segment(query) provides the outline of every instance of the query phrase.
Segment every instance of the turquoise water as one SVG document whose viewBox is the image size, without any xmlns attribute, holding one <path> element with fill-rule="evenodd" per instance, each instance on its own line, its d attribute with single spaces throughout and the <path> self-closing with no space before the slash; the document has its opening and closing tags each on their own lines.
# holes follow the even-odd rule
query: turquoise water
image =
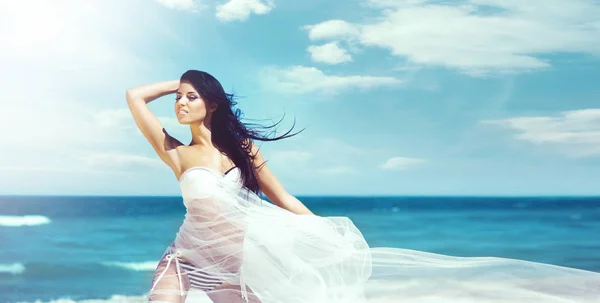
<svg viewBox="0 0 600 303">
<path fill-rule="evenodd" d="M 149 289 L 152 273 L 158 259 L 173 239 L 184 217 L 184 208 L 180 197 L 6 197 L 0 197 L 0 302 L 48 302 L 52 300 L 69 298 L 75 302 L 87 299 L 95 299 L 116 303 L 121 295 L 139 299 Z M 405 197 L 298 197 L 316 214 L 324 216 L 349 216 L 362 232 L 371 246 L 399 247 L 458 256 L 494 256 L 521 259 L 572 267 L 600 272 L 600 198 L 561 198 Z"/>
</svg>

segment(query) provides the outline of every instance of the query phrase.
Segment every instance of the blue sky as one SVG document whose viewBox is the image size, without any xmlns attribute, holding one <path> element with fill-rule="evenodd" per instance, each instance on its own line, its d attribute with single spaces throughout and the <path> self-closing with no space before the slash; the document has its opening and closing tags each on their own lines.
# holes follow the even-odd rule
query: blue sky
<svg viewBox="0 0 600 303">
<path fill-rule="evenodd" d="M 178 182 L 136 129 L 123 99 L 127 88 L 144 83 L 175 79 L 188 69 L 205 70 L 218 78 L 226 89 L 239 95 L 238 105 L 247 118 L 274 121 L 286 114 L 281 132 L 295 121 L 298 129 L 307 129 L 294 138 L 262 145 L 263 154 L 282 183 L 294 195 L 600 195 L 600 87 L 600 2 L 591 0 L 545 1 L 482 0 L 446 1 L 408 0 L 294 1 L 234 0 L 78 1 L 3 1 L 0 5 L 0 61 L 1 101 L 2 156 L 0 160 L 0 194 L 178 195 Z M 178 139 L 189 140 L 189 129 L 176 123 L 172 107 L 173 95 L 151 102 L 151 109 Z"/>
</svg>

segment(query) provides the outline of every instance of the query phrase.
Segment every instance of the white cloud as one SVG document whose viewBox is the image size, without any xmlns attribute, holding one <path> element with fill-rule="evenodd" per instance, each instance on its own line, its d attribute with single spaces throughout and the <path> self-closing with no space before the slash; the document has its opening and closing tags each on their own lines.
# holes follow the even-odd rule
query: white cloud
<svg viewBox="0 0 600 303">
<path fill-rule="evenodd" d="M 75 156 L 72 158 L 79 160 L 87 167 L 91 169 L 96 169 L 112 171 L 115 170 L 126 171 L 153 168 L 162 168 L 166 167 L 163 162 L 159 160 L 157 156 L 154 158 L 138 155 L 116 152 L 92 153 L 87 151 Z"/>
<path fill-rule="evenodd" d="M 224 4 L 217 5 L 216 10 L 216 15 L 217 19 L 225 22 L 230 21 L 243 21 L 247 20 L 252 13 L 260 15 L 268 13 L 274 8 L 274 4 L 270 0 L 265 1 L 257 0 L 231 0 Z"/>
<path fill-rule="evenodd" d="M 428 0 L 367 0 L 367 4 L 376 7 L 400 7 L 417 5 L 421 5 L 432 1 Z"/>
<path fill-rule="evenodd" d="M 67 167 L 60 166 L 42 165 L 33 165 L 28 164 L 24 165 L 0 165 L 0 171 L 13 173 L 24 172 L 40 173 L 41 172 L 67 172 L 71 173 L 76 172 L 87 172 L 86 168 L 79 167 L 81 168 Z"/>
<path fill-rule="evenodd" d="M 102 110 L 94 114 L 93 118 L 97 126 L 101 128 L 109 128 L 114 129 L 127 130 L 132 129 L 135 125 L 132 115 L 129 109 L 124 104 L 123 108 L 113 109 L 108 109 Z"/>
<path fill-rule="evenodd" d="M 317 62 L 321 62 L 331 64 L 338 64 L 346 62 L 352 61 L 351 55 L 344 49 L 339 46 L 337 42 L 331 42 L 319 46 L 313 45 L 309 46 L 307 50 L 311 55 L 312 60 Z"/>
<path fill-rule="evenodd" d="M 57 106 L 52 102 L 36 104 L 35 110 L 28 110 L 20 106 L 5 106 L 0 114 L 0 129 L 11 129 L 3 135 L 0 146 L 3 150 L 4 156 L 0 163 L 0 171 L 34 172 L 38 171 L 59 172 L 110 172 L 144 170 L 160 167 L 163 163 L 156 159 L 120 151 L 133 145 L 144 144 L 146 151 L 152 151 L 135 125 L 128 109 L 110 109 L 97 111 L 72 104 L 69 108 Z"/>
<path fill-rule="evenodd" d="M 189 131 L 189 126 L 180 124 L 177 118 L 171 117 L 158 117 L 159 120 L 163 126 L 164 127 L 169 130 L 173 129 L 174 128 L 185 128 L 186 131 Z"/>
<path fill-rule="evenodd" d="M 482 121 L 482 123 L 489 124 L 498 125 L 512 129 L 518 132 L 515 136 L 517 139 L 553 148 L 572 156 L 596 156 L 600 155 L 600 109 L 594 108 L 561 112 L 559 116 L 538 116 L 506 118 L 508 119 Z"/>
<path fill-rule="evenodd" d="M 384 163 L 380 165 L 379 164 L 379 168 L 385 170 L 404 170 L 413 168 L 417 166 L 421 165 L 427 161 L 418 158 L 398 157 L 393 157 L 389 159 Z"/>
<path fill-rule="evenodd" d="M 58 102 L 38 103 L 33 110 L 18 106 L 5 106 L 0 113 L 0 129 L 11 130 L 4 133 L 0 146 L 3 151 L 3 156 L 0 160 L 0 170 L 5 171 L 30 172 L 42 171 L 53 172 L 110 172 L 142 170 L 158 168 L 158 160 L 128 153 L 118 150 L 131 149 L 134 144 L 145 146 L 142 150 L 151 152 L 151 149 L 134 124 L 131 117 L 124 116 L 125 110 L 107 110 L 95 112 L 93 108 L 86 108 L 72 104 L 68 107 L 60 106 Z"/>
<path fill-rule="evenodd" d="M 481 75 L 506 72 L 519 72 L 549 68 L 551 62 L 542 55 L 561 53 L 600 54 L 600 2 L 589 0 L 536 0 L 528 1 L 506 0 L 467 0 L 450 5 L 446 2 L 417 0 L 410 1 L 370 0 L 368 6 L 380 11 L 380 17 L 354 23 L 342 20 L 330 20 L 315 25 L 305 26 L 311 39 L 351 39 L 366 47 L 375 47 L 387 49 L 394 55 L 412 64 L 447 67 L 472 75 Z"/>
<path fill-rule="evenodd" d="M 313 40 L 333 39 L 344 38 L 350 38 L 356 36 L 360 34 L 360 30 L 359 26 L 350 23 L 343 20 L 328 20 L 315 25 L 308 25 L 303 27 L 303 29 L 307 30 L 310 39 Z"/>
<path fill-rule="evenodd" d="M 146 171 L 149 169 L 163 169 L 167 167 L 158 157 L 154 158 L 133 154 L 118 152 L 104 152 L 100 153 L 89 150 L 81 150 L 77 151 L 69 150 L 60 155 L 62 159 L 54 159 L 53 163 L 45 163 L 41 164 L 29 163 L 25 163 L 18 165 L 0 164 L 0 171 L 13 172 L 70 172 L 74 173 L 99 172 L 133 172 Z"/>
<path fill-rule="evenodd" d="M 156 2 L 165 6 L 168 8 L 178 10 L 198 11 L 201 7 L 200 3 L 194 0 L 155 0 Z"/>
<path fill-rule="evenodd" d="M 309 93 L 314 92 L 331 93 L 335 93 L 341 90 L 356 88 L 364 90 L 385 86 L 397 86 L 402 84 L 401 80 L 393 77 L 375 76 L 366 76 L 354 75 L 346 76 L 328 75 L 315 67 L 293 66 L 288 68 L 266 68 L 261 72 L 261 76 L 263 83 L 267 88 L 284 92 L 295 93 Z"/>
<path fill-rule="evenodd" d="M 0 129 L 10 129 L 11 131 L 4 134 L 0 144 L 2 148 L 14 149 L 28 147 L 44 150 L 54 149 L 59 150 L 65 147 L 80 144 L 99 146 L 111 142 L 118 142 L 118 137 L 116 133 L 110 131 L 106 131 L 100 126 L 94 123 L 92 109 L 86 109 L 80 104 L 73 104 L 68 107 L 60 105 L 60 101 L 54 103 L 46 101 L 36 104 L 35 108 L 31 108 L 18 104 L 14 106 L 4 105 L 0 115 Z M 21 102 L 28 103 L 27 99 Z"/>
<path fill-rule="evenodd" d="M 130 111 L 125 102 L 121 108 L 103 109 L 93 114 L 93 119 L 98 127 L 105 128 L 126 130 L 137 129 L 137 127 Z M 164 128 L 171 128 L 182 127 L 182 126 L 175 117 L 157 116 Z M 187 129 L 189 127 L 185 126 L 183 127 Z"/>
</svg>

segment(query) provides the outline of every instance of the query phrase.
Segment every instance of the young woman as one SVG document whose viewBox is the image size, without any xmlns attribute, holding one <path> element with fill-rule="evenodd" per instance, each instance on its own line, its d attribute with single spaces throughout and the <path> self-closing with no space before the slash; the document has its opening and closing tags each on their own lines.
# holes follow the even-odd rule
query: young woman
<svg viewBox="0 0 600 303">
<path fill-rule="evenodd" d="M 216 174 L 221 178 L 237 181 L 246 189 L 258 194 L 260 189 L 275 204 L 291 212 L 298 214 L 313 214 L 301 202 L 287 192 L 269 169 L 260 152 L 251 139 L 270 141 L 282 139 L 290 136 L 289 132 L 280 137 L 270 138 L 260 135 L 256 130 L 250 129 L 240 121 L 241 112 L 233 110 L 234 103 L 230 95 L 226 94 L 220 83 L 212 76 L 205 72 L 190 70 L 183 74 L 181 79 L 140 86 L 127 91 L 126 98 L 135 122 L 161 159 L 172 169 L 176 178 L 184 185 L 183 176 L 209 172 Z M 218 291 L 229 286 L 221 279 L 213 278 L 210 274 L 181 257 L 181 250 L 176 252 L 176 248 L 193 247 L 196 243 L 191 242 L 181 247 L 175 245 L 182 241 L 174 241 L 173 245 L 165 252 L 157 270 L 163 276 L 155 276 L 152 300 L 161 300 L 169 302 L 178 302 L 185 299 L 185 294 L 192 286 L 208 292 L 217 300 L 220 292 L 230 296 L 232 292 Z M 146 104 L 162 96 L 175 93 L 174 111 L 179 123 L 189 125 L 192 136 L 190 144 L 186 145 L 169 135 Z M 160 295 L 160 290 L 164 290 L 176 282 L 183 284 L 178 294 L 168 292 Z M 230 231 L 225 227 L 213 234 L 211 239 L 216 240 Z M 192 199 L 195 205 L 185 205 L 194 210 L 201 203 L 195 192 Z M 169 260 L 175 260 L 180 266 L 170 267 Z M 206 213 L 191 213 L 190 217 L 206 215 Z M 193 192 L 195 188 L 183 188 L 184 194 L 188 191 Z M 232 222 L 227 228 L 234 228 L 236 222 Z M 215 223 L 218 219 L 211 217 L 209 221 Z"/>
<path fill-rule="evenodd" d="M 127 91 L 126 98 L 135 122 L 161 159 L 171 168 L 179 182 L 186 211 L 185 218 L 171 245 L 166 249 L 156 269 L 149 295 L 150 302 L 184 302 L 191 292 L 203 292 L 214 302 L 296 302 L 300 303 L 331 302 L 497 302 L 600 302 L 600 273 L 591 272 L 517 260 L 494 258 L 459 258 L 396 248 L 369 248 L 363 236 L 347 217 L 316 217 L 297 199 L 288 193 L 269 169 L 253 140 L 273 141 L 292 136 L 289 131 L 280 137 L 269 138 L 240 122 L 241 112 L 232 108 L 235 104 L 216 79 L 206 72 L 188 70 L 180 79 L 135 87 Z M 179 123 L 189 125 L 193 140 L 187 145 L 170 136 L 146 104 L 168 94 L 175 94 L 174 111 Z M 264 193 L 273 203 L 260 199 L 259 192 Z"/>
</svg>

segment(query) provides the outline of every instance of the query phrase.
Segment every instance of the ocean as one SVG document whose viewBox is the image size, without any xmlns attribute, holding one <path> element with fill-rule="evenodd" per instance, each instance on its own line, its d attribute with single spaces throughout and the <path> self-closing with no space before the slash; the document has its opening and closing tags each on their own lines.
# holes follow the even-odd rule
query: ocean
<svg viewBox="0 0 600 303">
<path fill-rule="evenodd" d="M 0 196 L 0 302 L 90 302 L 98 303 L 129 302 L 142 302 L 143 295 L 149 290 L 153 271 L 159 258 L 173 239 L 184 217 L 184 208 L 181 197 L 31 196 Z M 315 213 L 322 216 L 348 216 L 362 232 L 370 246 L 399 247 L 457 256 L 492 256 L 527 260 L 600 272 L 600 197 L 298 197 Z"/>
</svg>

